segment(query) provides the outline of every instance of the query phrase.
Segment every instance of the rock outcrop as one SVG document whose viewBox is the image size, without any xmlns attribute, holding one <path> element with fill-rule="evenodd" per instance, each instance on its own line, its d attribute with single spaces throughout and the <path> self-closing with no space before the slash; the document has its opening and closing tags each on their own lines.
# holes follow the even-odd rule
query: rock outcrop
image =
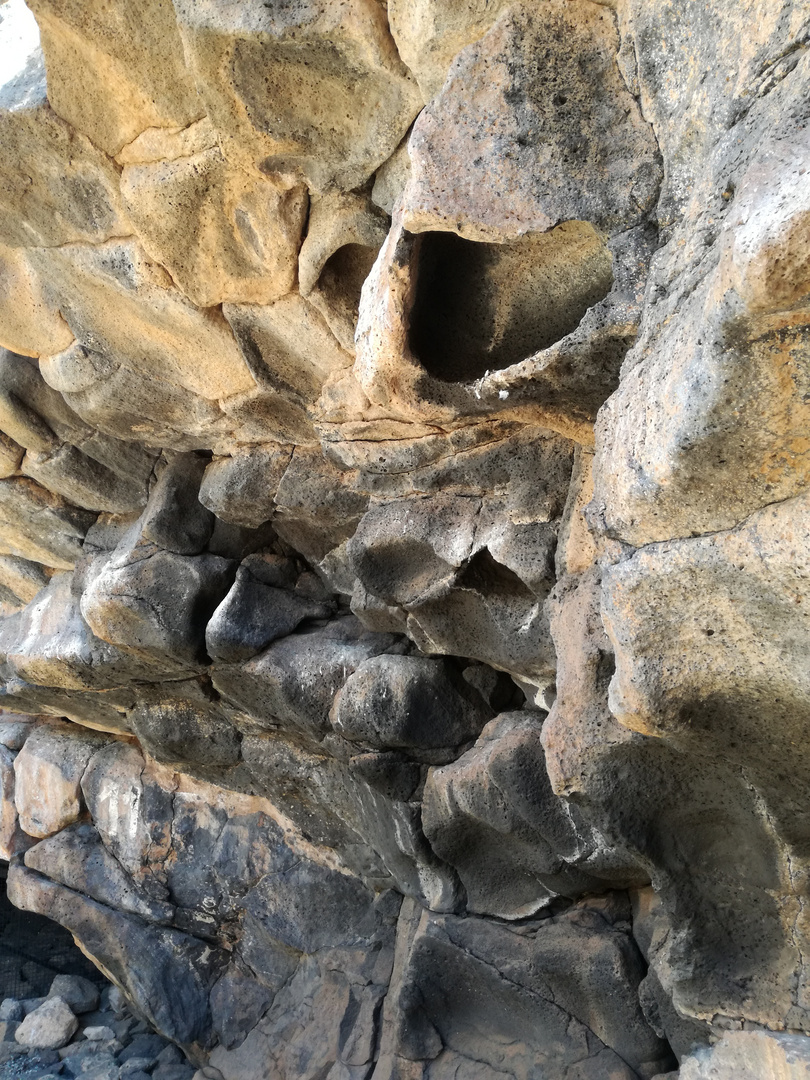
<svg viewBox="0 0 810 1080">
<path fill-rule="evenodd" d="M 810 830 L 806 731 L 810 718 L 810 470 L 810 17 L 804 0 L 744 0 L 719 8 L 683 1 L 195 0 L 5 0 L 0 6 L 0 841 L 12 903 L 61 922 L 149 1025 L 207 1075 L 232 1080 L 609 1080 L 722 1077 L 804 1077 L 810 1061 Z M 23 1021 L 16 1039 L 72 1037 L 76 1008 L 56 995 Z"/>
</svg>

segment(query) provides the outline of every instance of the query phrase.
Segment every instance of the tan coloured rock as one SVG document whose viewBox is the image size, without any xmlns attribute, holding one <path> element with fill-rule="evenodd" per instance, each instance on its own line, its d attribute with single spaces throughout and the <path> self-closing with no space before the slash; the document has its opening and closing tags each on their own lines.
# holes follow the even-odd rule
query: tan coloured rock
<svg viewBox="0 0 810 1080">
<path fill-rule="evenodd" d="M 18 472 L 25 452 L 23 448 L 21 447 L 4 433 L 0 432 L 0 478 L 4 479 L 14 475 Z"/>
<path fill-rule="evenodd" d="M 680 1080 L 764 1080 L 806 1080 L 810 1075 L 810 1039 L 805 1035 L 754 1031 L 737 1031 L 727 1034 L 715 1045 L 683 1060 L 679 1074 Z"/>
<path fill-rule="evenodd" d="M 291 291 L 295 282 L 298 251 L 307 210 L 306 189 L 269 177 L 256 177 L 228 164 L 215 144 L 186 157 L 168 153 L 169 160 L 145 164 L 125 165 L 121 181 L 122 194 L 137 234 L 150 257 L 163 266 L 183 293 L 197 306 L 208 307 L 224 302 L 268 304 Z"/>
<path fill-rule="evenodd" d="M 392 32 L 401 56 L 417 80 L 425 102 L 429 102 L 440 90 L 452 61 L 462 48 L 478 40 L 488 31 L 501 12 L 514 5 L 514 0 L 419 0 L 389 0 L 388 11 Z"/>
<path fill-rule="evenodd" d="M 38 563 L 8 555 L 2 555 L 0 559 L 0 586 L 12 594 L 22 604 L 28 604 L 48 582 L 49 576 L 45 568 Z"/>
<path fill-rule="evenodd" d="M 595 522 L 611 535 L 637 545 L 731 528 L 760 507 L 803 493 L 808 487 L 810 387 L 805 360 L 810 322 L 810 272 L 807 261 L 808 206 L 804 173 L 810 166 L 810 142 L 803 117 L 810 79 L 810 62 L 800 49 L 789 63 L 790 77 L 777 78 L 766 96 L 756 94 L 732 135 L 707 117 L 703 100 L 693 108 L 680 99 L 676 137 L 717 142 L 697 173 L 692 143 L 674 161 L 661 214 L 679 216 L 671 239 L 656 256 L 639 343 L 628 357 L 626 378 L 602 412 L 597 428 Z M 765 39 L 776 31 L 772 18 L 757 22 L 757 34 L 734 41 L 733 54 L 741 53 L 742 75 Z M 796 17 L 793 4 L 785 8 L 785 27 Z"/>
<path fill-rule="evenodd" d="M 118 176 L 115 164 L 84 135 L 75 131 L 51 110 L 47 95 L 41 54 L 37 45 L 33 47 L 22 71 L 10 79 L 4 74 L 0 83 L 0 137 L 4 150 L 0 168 L 0 242 L 13 247 L 52 246 L 77 241 L 96 243 L 130 232 L 118 190 Z M 4 20 L 0 25 L 0 48 L 2 44 Z"/>
<path fill-rule="evenodd" d="M 0 480 L 0 554 L 9 555 L 65 570 L 73 568 L 81 552 L 81 541 L 97 515 L 91 512 L 79 509 L 27 478 L 19 477 Z"/>
<path fill-rule="evenodd" d="M 32 255 L 47 284 L 46 292 L 76 334 L 77 342 L 65 351 L 42 360 L 41 371 L 48 384 L 63 393 L 72 408 L 88 423 L 108 435 L 181 449 L 209 446 L 217 431 L 227 426 L 217 400 L 255 388 L 254 380 L 220 310 L 199 311 L 174 287 L 165 271 L 147 258 L 137 242 L 129 240 L 92 247 L 67 247 Z"/>
<path fill-rule="evenodd" d="M 392 155 L 380 168 L 376 173 L 371 194 L 372 201 L 388 214 L 392 215 L 410 176 L 410 159 L 408 151 L 408 136 L 406 136 Z"/>
<path fill-rule="evenodd" d="M 374 0 L 351 0 L 347 3 L 321 0 L 299 5 L 269 8 L 257 0 L 226 7 L 211 0 L 174 0 L 188 61 L 227 158 L 251 171 L 291 174 L 303 179 L 317 192 L 336 186 L 348 190 L 359 187 L 394 151 L 421 105 L 419 92 L 399 59 L 381 5 Z"/>
<path fill-rule="evenodd" d="M 205 112 L 183 61 L 183 51 L 171 5 L 158 0 L 150 0 L 135 7 L 121 0 L 109 4 L 103 0 L 33 0 L 30 5 L 39 23 L 47 68 L 49 97 L 55 111 L 109 154 L 114 155 L 149 127 L 180 128 L 199 118 Z"/>
<path fill-rule="evenodd" d="M 128 512 L 145 504 L 148 484 L 154 464 L 154 455 L 145 452 L 136 445 L 107 438 L 86 425 L 66 404 L 61 395 L 45 383 L 36 364 L 27 358 L 0 349 L 0 428 L 27 452 L 18 464 L 20 471 L 80 507 L 111 512 Z"/>
<path fill-rule="evenodd" d="M 243 442 L 315 443 L 316 439 L 312 421 L 316 403 L 326 380 L 350 369 L 351 357 L 338 343 L 325 320 L 308 300 L 295 292 L 269 305 L 224 305 L 223 312 L 235 335 L 258 389 L 223 401 L 222 407 L 240 430 Z"/>
<path fill-rule="evenodd" d="M 550 428 L 589 446 L 593 440 L 593 422 L 599 407 L 617 385 L 621 361 L 635 339 L 652 239 L 643 226 L 607 242 L 588 222 L 570 221 L 550 231 L 499 244 L 473 241 L 439 231 L 416 238 L 405 229 L 399 213 L 363 290 L 356 340 L 357 356 L 353 374 L 370 407 L 358 402 L 366 414 L 448 427 L 462 417 L 497 416 Z M 332 385 L 321 403 L 322 421 L 339 424 L 358 400 L 358 389 L 348 382 Z"/>
<path fill-rule="evenodd" d="M 83 775 L 92 756 L 105 742 L 104 736 L 77 729 L 72 725 L 57 722 L 38 726 L 14 760 L 15 783 L 15 802 L 22 828 L 31 836 L 42 838 L 52 835 L 79 818 L 84 808 L 80 785 Z"/>
<path fill-rule="evenodd" d="M 583 220 L 609 232 L 639 223 L 654 205 L 661 174 L 656 143 L 615 64 L 619 40 L 609 10 L 587 0 L 574 6 L 559 0 L 540 5 L 518 4 L 504 12 L 483 40 L 460 53 L 441 92 L 418 118 L 408 146 L 413 170 L 403 198 L 405 227 L 414 233 L 441 228 L 477 240 L 502 241 L 533 231 L 545 231 L 567 220 Z"/>
<path fill-rule="evenodd" d="M 28 253 L 25 249 L 8 247 L 0 243 L 0 346 L 16 353 L 33 356 L 57 353 L 68 347 L 73 342 L 73 334 L 56 309 L 50 306 L 45 299 L 41 283 L 32 267 Z"/>
<path fill-rule="evenodd" d="M 365 198 L 334 193 L 315 200 L 311 206 L 307 233 L 299 257 L 300 290 L 320 312 L 343 347 L 352 353 L 362 286 L 387 235 L 389 221 Z"/>
<path fill-rule="evenodd" d="M 146 129 L 116 155 L 115 159 L 120 166 L 160 163 L 190 157 L 210 149 L 217 145 L 216 133 L 208 116 L 202 118 L 179 130 L 158 127 Z"/>
<path fill-rule="evenodd" d="M 597 546 L 588 528 L 584 512 L 593 497 L 593 454 L 579 446 L 575 452 L 574 465 L 568 497 L 559 530 L 557 548 L 555 554 L 556 577 L 561 578 L 568 574 L 579 574 L 587 572 L 597 559 Z"/>
<path fill-rule="evenodd" d="M 15 783 L 14 764 L 15 754 L 3 744 L 0 748 L 0 858 L 9 861 L 30 846 L 32 840 L 25 835 L 20 827 L 18 814 L 14 799 Z"/>
</svg>

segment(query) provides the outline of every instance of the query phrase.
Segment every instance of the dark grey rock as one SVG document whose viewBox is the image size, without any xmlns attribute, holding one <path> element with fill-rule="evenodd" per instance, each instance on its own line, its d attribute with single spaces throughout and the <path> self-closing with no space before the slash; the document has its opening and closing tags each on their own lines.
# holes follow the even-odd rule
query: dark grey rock
<svg viewBox="0 0 810 1080">
<path fill-rule="evenodd" d="M 218 708 L 208 688 L 196 681 L 181 681 L 152 688 L 144 694 L 130 716 L 130 722 L 142 745 L 156 760 L 170 764 L 179 763 L 210 767 L 220 770 L 226 770 L 240 762 L 240 737 L 223 710 Z"/>
<path fill-rule="evenodd" d="M 133 1057 L 124 1059 L 120 1053 L 118 1059 L 120 1063 L 120 1074 L 122 1078 L 127 1077 L 133 1073 L 148 1073 L 154 1066 L 156 1058 L 153 1056 Z"/>
<path fill-rule="evenodd" d="M 204 634 L 207 621 L 230 587 L 236 567 L 231 561 L 209 554 L 188 556 L 165 551 L 148 544 L 140 547 L 125 545 L 116 550 L 82 595 L 82 614 L 96 634 L 126 650 L 174 664 L 176 672 L 205 662 Z"/>
<path fill-rule="evenodd" d="M 153 1033 L 137 1034 L 124 1049 L 118 1055 L 119 1060 L 122 1064 L 135 1059 L 148 1059 L 152 1062 L 156 1061 L 159 1054 L 165 1049 L 168 1044 L 166 1039 Z"/>
<path fill-rule="evenodd" d="M 272 1004 L 274 993 L 246 973 L 237 968 L 228 970 L 213 987 L 209 998 L 214 1028 L 221 1044 L 230 1050 L 240 1045 Z M 252 960 L 256 963 L 255 953 Z"/>
<path fill-rule="evenodd" d="M 5 1042 L 10 1042 L 15 1040 L 15 1035 L 17 1030 L 20 1025 L 20 1021 L 10 1020 L 0 1021 L 0 1041 Z"/>
<path fill-rule="evenodd" d="M 223 957 L 204 943 L 178 931 L 152 926 L 136 916 L 117 912 L 21 867 L 14 867 L 9 876 L 9 894 L 17 906 L 45 914 L 68 927 L 126 989 L 141 1013 L 168 1036 L 182 1044 L 209 1043 L 211 1038 L 208 992 L 223 966 Z M 124 1052 L 129 1056 L 140 1056 L 133 1041 Z"/>
<path fill-rule="evenodd" d="M 223 696 L 269 728 L 276 726 L 321 737 L 329 730 L 328 714 L 335 694 L 352 672 L 364 661 L 389 649 L 396 644 L 396 637 L 368 632 L 352 615 L 330 621 L 326 626 L 304 630 L 275 642 L 256 658 L 243 665 L 215 665 L 211 673 L 214 686 Z"/>
<path fill-rule="evenodd" d="M 24 1018 L 25 1012 L 21 1002 L 13 998 L 5 998 L 0 1005 L 0 1020 L 5 1021 L 19 1021 Z"/>
<path fill-rule="evenodd" d="M 195 1067 L 185 1064 L 168 1064 L 166 1065 L 159 1065 L 152 1071 L 152 1080 L 192 1080 L 195 1072 Z"/>
<path fill-rule="evenodd" d="M 637 988 L 644 971 L 643 961 L 627 932 L 614 928 L 597 913 L 576 908 L 553 919 L 523 926 L 519 934 L 491 920 L 422 914 L 415 929 L 390 1016 L 396 1030 L 396 1053 L 408 1060 L 436 1060 L 436 1067 L 466 1069 L 466 1062 L 485 1062 L 494 1070 L 504 1069 L 504 1046 L 511 1073 L 542 1064 L 552 1074 L 594 1057 L 592 1076 L 600 1076 L 599 1068 L 608 1067 L 606 1075 L 651 1077 L 672 1062 L 666 1046 L 647 1025 L 637 1001 Z"/>
<path fill-rule="evenodd" d="M 209 655 L 215 660 L 231 663 L 238 663 L 256 655 L 273 641 L 290 633 L 305 619 L 321 619 L 330 615 L 334 609 L 331 604 L 317 602 L 284 589 L 265 584 L 251 572 L 250 567 L 257 565 L 254 559 L 249 565 L 239 567 L 234 585 L 214 613 L 206 628 L 206 646 Z"/>
<path fill-rule="evenodd" d="M 151 493 L 147 507 L 140 521 L 141 534 L 144 540 L 155 544 L 162 549 L 182 555 L 196 555 L 204 551 L 214 527 L 214 514 L 200 502 L 198 496 L 201 482 L 207 463 L 206 458 L 191 454 L 171 454 Z"/>
<path fill-rule="evenodd" d="M 423 803 L 423 823 L 426 836 L 438 855 L 457 869 L 466 891 L 469 911 L 517 919 L 534 913 L 556 896 L 573 897 L 605 887 L 605 883 L 577 865 L 586 861 L 597 844 L 586 821 L 581 820 L 576 808 L 563 803 L 553 792 L 547 773 L 541 738 L 541 715 L 524 711 L 504 714 L 486 726 L 475 746 L 453 763 L 431 771 L 426 782 Z"/>
<path fill-rule="evenodd" d="M 159 1066 L 166 1066 L 184 1063 L 185 1059 L 182 1053 L 177 1046 L 173 1044 L 169 1044 L 163 1048 L 157 1056 L 156 1061 Z"/>
<path fill-rule="evenodd" d="M 90 1012 L 98 1007 L 100 999 L 100 993 L 98 987 L 85 978 L 75 975 L 57 975 L 52 982 L 47 998 L 61 997 L 77 1015 Z"/>
<path fill-rule="evenodd" d="M 333 727 L 345 738 L 374 747 L 399 749 L 455 746 L 476 737 L 485 723 L 492 717 L 492 711 L 478 692 L 447 661 L 420 657 L 381 655 L 365 661 L 349 676 L 336 701 L 333 716 Z"/>
</svg>

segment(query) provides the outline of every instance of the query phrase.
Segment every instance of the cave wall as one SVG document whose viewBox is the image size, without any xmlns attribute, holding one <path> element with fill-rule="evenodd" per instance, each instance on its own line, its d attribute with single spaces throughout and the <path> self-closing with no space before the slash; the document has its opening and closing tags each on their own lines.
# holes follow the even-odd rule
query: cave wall
<svg viewBox="0 0 810 1080">
<path fill-rule="evenodd" d="M 810 756 L 810 12 L 803 0 L 614 0 L 139 0 L 5 0 L 0 10 L 0 838 L 12 902 L 60 921 L 157 1029 L 229 1080 L 643 1080 L 675 1070 L 698 1080 L 717 1040 L 716 1067 L 742 1078 L 740 1062 L 810 1060 L 809 988 Z"/>
</svg>

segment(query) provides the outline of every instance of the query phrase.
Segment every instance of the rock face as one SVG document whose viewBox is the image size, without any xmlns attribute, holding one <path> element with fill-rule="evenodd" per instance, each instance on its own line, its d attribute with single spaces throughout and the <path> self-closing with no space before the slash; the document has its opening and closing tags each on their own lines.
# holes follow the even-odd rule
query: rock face
<svg viewBox="0 0 810 1080">
<path fill-rule="evenodd" d="M 64 924 L 142 1018 L 208 1075 L 233 1080 L 629 1080 L 659 1077 L 805 1076 L 810 1058 L 810 820 L 808 816 L 810 693 L 810 380 L 810 24 L 804 0 L 742 0 L 732 5 L 564 0 L 172 0 L 6 0 L 0 6 L 0 841 L 12 902 Z M 83 988 L 66 984 L 26 1017 L 3 1017 L 18 1044 L 54 1051 L 74 1036 Z M 167 1046 L 154 1076 L 190 1068 Z"/>
</svg>

